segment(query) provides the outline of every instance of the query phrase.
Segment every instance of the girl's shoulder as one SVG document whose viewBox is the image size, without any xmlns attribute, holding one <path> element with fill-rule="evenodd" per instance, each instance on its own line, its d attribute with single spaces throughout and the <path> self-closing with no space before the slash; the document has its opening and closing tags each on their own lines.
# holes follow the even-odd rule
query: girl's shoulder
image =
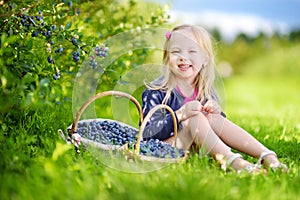
<svg viewBox="0 0 300 200">
<path fill-rule="evenodd" d="M 150 96 L 154 98 L 160 98 L 158 97 L 163 98 L 164 98 L 164 97 L 166 94 L 167 93 L 163 90 L 158 90 L 146 88 L 143 92 L 142 95 L 143 97 L 148 96 Z"/>
</svg>

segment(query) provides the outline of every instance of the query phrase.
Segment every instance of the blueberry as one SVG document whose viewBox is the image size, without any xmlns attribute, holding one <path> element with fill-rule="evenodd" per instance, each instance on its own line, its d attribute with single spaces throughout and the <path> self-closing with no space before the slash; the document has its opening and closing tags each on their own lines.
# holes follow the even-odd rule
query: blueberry
<svg viewBox="0 0 300 200">
<path fill-rule="evenodd" d="M 72 1 L 69 1 L 68 4 L 69 7 L 72 7 L 73 4 Z"/>
<path fill-rule="evenodd" d="M 77 39 L 76 38 L 72 38 L 71 41 L 74 45 L 77 43 Z"/>
<path fill-rule="evenodd" d="M 47 59 L 50 64 L 54 64 L 54 60 L 49 56 Z"/>
<path fill-rule="evenodd" d="M 59 49 L 55 50 L 55 53 L 59 53 L 63 52 L 63 48 L 61 46 Z"/>
<path fill-rule="evenodd" d="M 73 56 L 73 60 L 77 62 L 80 60 L 80 57 L 76 56 Z"/>
<path fill-rule="evenodd" d="M 37 37 L 38 35 L 38 31 L 35 31 L 32 33 L 32 37 Z"/>
</svg>

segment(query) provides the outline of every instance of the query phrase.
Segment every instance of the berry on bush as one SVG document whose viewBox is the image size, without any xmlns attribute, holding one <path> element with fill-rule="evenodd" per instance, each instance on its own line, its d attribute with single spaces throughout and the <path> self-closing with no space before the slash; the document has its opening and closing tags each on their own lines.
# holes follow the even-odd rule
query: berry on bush
<svg viewBox="0 0 300 200">
<path fill-rule="evenodd" d="M 98 64 L 98 62 L 96 61 L 94 56 L 91 56 L 90 65 L 93 69 L 96 69 Z"/>
<path fill-rule="evenodd" d="M 55 80 L 59 79 L 59 76 L 55 75 L 53 77 L 54 81 Z"/>
<path fill-rule="evenodd" d="M 77 39 L 76 38 L 72 38 L 71 41 L 73 44 L 74 45 L 76 45 L 77 41 Z"/>
<path fill-rule="evenodd" d="M 38 35 L 38 31 L 35 31 L 32 33 L 32 37 L 37 37 Z"/>
<path fill-rule="evenodd" d="M 59 53 L 63 52 L 63 47 L 61 47 L 57 49 L 56 48 L 55 53 Z"/>
<path fill-rule="evenodd" d="M 74 52 L 72 54 L 73 56 L 73 60 L 76 61 L 76 62 L 80 60 L 80 52 Z"/>
<path fill-rule="evenodd" d="M 104 57 L 108 56 L 108 54 L 109 48 L 104 46 L 105 45 L 100 45 L 102 46 L 96 46 L 95 50 L 95 54 L 100 57 Z"/>
<path fill-rule="evenodd" d="M 47 59 L 50 64 L 54 64 L 54 60 L 49 56 Z"/>
</svg>

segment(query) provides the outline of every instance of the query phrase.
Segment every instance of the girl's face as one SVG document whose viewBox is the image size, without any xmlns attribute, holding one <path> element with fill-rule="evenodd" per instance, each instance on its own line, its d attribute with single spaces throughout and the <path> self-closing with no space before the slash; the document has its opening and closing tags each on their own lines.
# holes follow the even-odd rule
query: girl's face
<svg viewBox="0 0 300 200">
<path fill-rule="evenodd" d="M 169 60 L 169 66 L 171 71 L 175 74 L 175 78 L 183 79 L 191 83 L 193 82 L 198 73 L 202 68 L 202 67 L 207 65 L 208 61 L 208 56 L 206 52 L 198 45 L 196 38 L 189 30 L 178 30 L 173 32 L 170 39 Z"/>
</svg>

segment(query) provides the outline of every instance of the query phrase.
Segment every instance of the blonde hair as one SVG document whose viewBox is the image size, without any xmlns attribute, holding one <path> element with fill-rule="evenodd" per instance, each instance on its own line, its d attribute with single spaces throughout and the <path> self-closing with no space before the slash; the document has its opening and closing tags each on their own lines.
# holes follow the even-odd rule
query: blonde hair
<svg viewBox="0 0 300 200">
<path fill-rule="evenodd" d="M 174 31 L 183 30 L 190 30 L 194 35 L 200 48 L 206 52 L 208 56 L 208 60 L 207 65 L 202 67 L 195 79 L 193 85 L 194 87 L 198 87 L 198 91 L 199 91 L 197 99 L 200 99 L 201 103 L 208 99 L 212 99 L 218 100 L 214 87 L 215 71 L 215 57 L 213 49 L 212 40 L 210 34 L 203 28 L 199 26 L 187 25 L 181 25 L 173 28 L 171 32 L 171 36 Z M 168 66 L 169 64 L 169 57 L 170 39 L 166 39 L 164 46 L 163 59 L 163 74 L 162 79 L 159 83 L 155 81 L 145 85 L 150 89 L 155 90 L 162 90 L 166 91 L 166 95 L 162 103 L 166 104 L 171 94 L 172 90 L 176 87 L 174 84 L 174 75 Z"/>
</svg>

